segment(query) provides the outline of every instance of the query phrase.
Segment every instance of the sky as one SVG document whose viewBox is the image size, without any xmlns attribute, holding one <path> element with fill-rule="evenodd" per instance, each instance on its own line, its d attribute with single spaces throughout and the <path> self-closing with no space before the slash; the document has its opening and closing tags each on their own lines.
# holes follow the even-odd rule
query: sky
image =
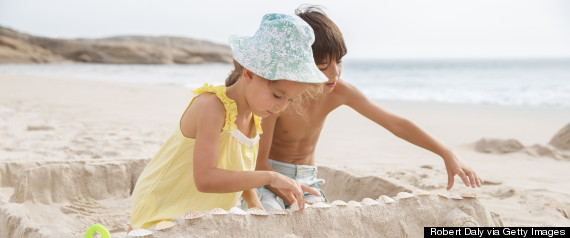
<svg viewBox="0 0 570 238">
<path fill-rule="evenodd" d="M 50 37 L 71 38 L 97 38 L 122 35 L 178 36 L 209 40 L 225 44 L 229 35 L 253 35 L 259 25 L 263 15 L 272 12 L 293 14 L 295 9 L 305 3 L 321 5 L 330 18 L 337 24 L 343 33 L 348 50 L 347 58 L 372 59 L 476 58 L 570 58 L 570 1 L 562 0 L 372 0 L 359 1 L 333 0 L 306 1 L 290 0 L 286 1 L 254 0 L 250 1 L 188 0 L 0 0 L 0 25 L 30 34 Z"/>
</svg>

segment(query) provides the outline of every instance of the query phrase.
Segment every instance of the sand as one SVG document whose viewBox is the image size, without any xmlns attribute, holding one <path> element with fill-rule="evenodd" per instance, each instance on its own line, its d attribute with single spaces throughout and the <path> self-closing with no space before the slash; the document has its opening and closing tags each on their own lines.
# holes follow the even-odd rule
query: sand
<svg viewBox="0 0 570 238">
<path fill-rule="evenodd" d="M 77 79 L 0 75 L 0 237 L 81 237 L 91 224 L 100 223 L 108 227 L 114 237 L 124 237 L 130 209 L 128 197 L 140 171 L 172 131 L 180 114 L 192 96 L 185 87 L 140 85 L 99 82 Z M 478 225 L 529 226 L 570 226 L 570 187 L 566 183 L 570 178 L 570 153 L 568 147 L 569 108 L 550 107 L 471 105 L 377 101 L 380 106 L 412 120 L 455 149 L 462 159 L 477 171 L 486 181 L 482 188 L 466 189 L 457 177 L 452 193 L 478 193 L 477 199 L 455 201 L 432 195 L 426 198 L 375 207 L 320 210 L 307 210 L 307 214 L 293 213 L 283 219 L 247 217 L 240 224 L 261 232 L 260 227 L 282 222 L 288 226 L 272 235 L 313 236 L 322 233 L 311 233 L 305 229 L 292 229 L 305 219 L 314 220 L 324 217 L 331 217 L 311 225 L 324 234 L 344 234 L 338 226 L 349 224 L 363 236 L 374 234 L 413 235 L 420 231 L 419 226 L 450 224 L 463 219 L 453 208 L 468 208 L 479 212 L 467 216 Z M 328 180 L 324 188 L 330 200 L 359 201 L 366 197 L 375 199 L 382 195 L 395 196 L 399 192 L 421 189 L 436 193 L 445 192 L 447 177 L 441 158 L 397 138 L 345 106 L 330 114 L 319 142 L 316 161 L 321 170 L 320 175 Z M 447 223 L 430 223 L 428 213 L 399 222 L 398 215 L 418 213 L 417 204 L 432 210 L 445 207 L 449 213 Z M 179 219 L 180 223 L 167 234 L 186 235 L 193 227 L 202 229 L 202 235 L 210 234 L 206 227 Z M 358 222 L 380 215 L 394 218 L 387 222 Z M 237 220 L 229 216 L 216 222 L 233 228 Z M 383 233 L 379 227 L 393 227 L 393 232 Z M 229 235 L 230 230 L 220 230 L 219 235 Z M 213 218 L 205 216 L 203 223 Z"/>
</svg>

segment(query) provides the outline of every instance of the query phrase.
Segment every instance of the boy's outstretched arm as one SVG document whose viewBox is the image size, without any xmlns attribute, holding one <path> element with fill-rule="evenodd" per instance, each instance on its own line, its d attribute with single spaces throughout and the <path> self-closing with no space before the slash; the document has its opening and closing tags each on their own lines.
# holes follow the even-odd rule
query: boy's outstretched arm
<svg viewBox="0 0 570 238">
<path fill-rule="evenodd" d="M 447 190 L 452 188 L 454 181 L 454 176 L 457 175 L 462 179 L 466 186 L 476 187 L 480 187 L 483 181 L 475 171 L 461 161 L 452 148 L 445 145 L 431 136 L 414 123 L 404 118 L 400 117 L 381 108 L 375 104 L 360 91 L 355 87 L 345 82 L 346 86 L 342 92 L 345 99 L 345 104 L 351 107 L 362 115 L 375 122 L 397 136 L 409 142 L 432 152 L 443 158 L 446 168 L 448 176 L 448 183 Z"/>
</svg>

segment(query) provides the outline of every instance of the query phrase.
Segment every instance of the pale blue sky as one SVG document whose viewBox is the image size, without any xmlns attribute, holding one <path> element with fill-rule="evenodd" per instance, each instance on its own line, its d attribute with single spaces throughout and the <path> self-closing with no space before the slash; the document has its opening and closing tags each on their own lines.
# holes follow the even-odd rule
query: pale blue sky
<svg viewBox="0 0 570 238">
<path fill-rule="evenodd" d="M 342 29 L 349 51 L 347 57 L 354 58 L 487 58 L 570 57 L 570 1 L 562 0 L 486 0 L 468 1 L 446 0 L 351 1 L 341 0 L 300 1 L 296 0 L 282 1 L 255 0 L 251 1 L 228 1 L 206 0 L 200 1 L 178 0 L 0 0 L 0 24 L 27 33 L 52 37 L 79 38 L 94 38 L 121 35 L 169 35 L 190 37 L 226 43 L 229 34 L 251 35 L 255 32 L 263 15 L 270 12 L 276 12 L 293 14 L 295 8 L 304 3 L 318 4 L 326 7 L 325 11 Z"/>
</svg>

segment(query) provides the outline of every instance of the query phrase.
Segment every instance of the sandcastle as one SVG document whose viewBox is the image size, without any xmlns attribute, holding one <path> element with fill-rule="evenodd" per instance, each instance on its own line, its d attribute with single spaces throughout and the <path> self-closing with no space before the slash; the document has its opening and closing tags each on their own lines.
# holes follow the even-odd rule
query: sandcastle
<svg viewBox="0 0 570 238">
<path fill-rule="evenodd" d="M 147 230 L 134 231 L 140 237 L 217 237 L 221 236 L 250 237 L 286 236 L 291 237 L 344 237 L 348 236 L 369 237 L 412 237 L 423 236 L 423 226 L 500 226 L 500 219 L 487 211 L 473 194 L 433 194 L 383 178 L 373 176 L 357 177 L 346 172 L 326 167 L 319 167 L 319 176 L 327 180 L 327 184 L 323 187 L 331 203 L 318 203 L 311 205 L 301 213 L 293 209 L 278 211 L 243 210 L 236 208 L 226 211 L 218 209 L 206 212 L 189 212 L 185 215 Z M 129 219 L 130 206 L 129 197 L 138 176 L 148 161 L 147 159 L 114 161 L 88 161 L 16 162 L 5 161 L 0 163 L 0 181 L 3 191 L 0 195 L 0 238 L 23 237 L 83 237 L 84 232 L 91 224 L 100 223 L 109 229 L 112 237 L 125 237 L 125 229 Z"/>
<path fill-rule="evenodd" d="M 229 211 L 218 209 L 206 212 L 189 211 L 182 217 L 175 219 L 171 222 L 161 222 L 153 228 L 147 230 L 141 229 L 131 231 L 127 237 L 217 237 L 229 234 L 234 237 L 250 237 L 254 236 L 265 237 L 283 236 L 292 237 L 423 237 L 423 226 L 497 226 L 491 214 L 487 212 L 473 194 L 454 195 L 442 194 L 430 194 L 419 190 L 412 193 L 401 192 L 393 198 L 383 195 L 376 199 L 366 198 L 359 202 L 352 200 L 347 203 L 341 200 L 334 201 L 330 204 L 324 203 L 317 203 L 310 205 L 301 213 L 294 208 L 279 212 L 271 211 L 259 213 L 258 211 L 244 211 L 238 208 L 233 208 Z"/>
</svg>

